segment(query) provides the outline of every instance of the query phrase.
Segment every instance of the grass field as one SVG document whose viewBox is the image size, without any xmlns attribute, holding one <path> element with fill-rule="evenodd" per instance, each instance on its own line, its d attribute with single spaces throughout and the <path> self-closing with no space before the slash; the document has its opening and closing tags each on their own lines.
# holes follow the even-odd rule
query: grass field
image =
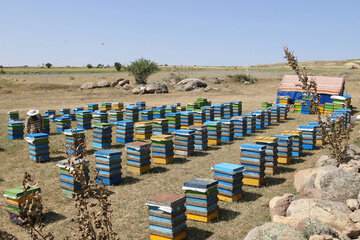
<svg viewBox="0 0 360 240">
<path fill-rule="evenodd" d="M 44 230 L 53 232 L 56 239 L 62 239 L 66 236 L 71 236 L 71 231 L 77 231 L 70 221 L 73 211 L 73 203 L 63 195 L 59 187 L 59 172 L 56 166 L 56 161 L 66 158 L 64 151 L 65 141 L 64 135 L 56 133 L 54 124 L 51 125 L 50 147 L 52 162 L 37 164 L 29 160 L 27 143 L 23 140 L 9 141 L 6 135 L 7 110 L 18 109 L 23 119 L 27 110 L 37 108 L 42 112 L 47 109 L 58 109 L 66 107 L 84 107 L 89 103 L 96 103 L 122 101 L 126 103 L 132 103 L 145 100 L 148 106 L 154 106 L 179 102 L 183 104 L 193 101 L 200 97 L 205 97 L 215 103 L 243 100 L 243 113 L 260 109 L 262 101 L 274 102 L 276 97 L 276 89 L 282 74 L 291 72 L 287 69 L 279 70 L 280 67 L 269 66 L 257 67 L 258 69 L 250 72 L 260 80 L 255 85 L 243 85 L 227 81 L 213 87 L 220 87 L 220 91 L 205 93 L 181 92 L 171 89 L 168 95 L 131 95 L 124 91 L 111 88 L 83 91 L 77 90 L 81 83 L 101 79 L 114 80 L 118 77 L 128 77 L 126 72 L 82 73 L 76 73 L 16 74 L 0 74 L 0 91 L 5 90 L 0 96 L 0 157 L 1 161 L 0 172 L 0 191 L 20 185 L 24 172 L 29 172 L 39 183 L 42 189 L 46 226 Z M 240 144 L 245 143 L 252 143 L 256 136 L 269 136 L 281 133 L 285 130 L 293 130 L 299 125 L 315 120 L 315 116 L 290 113 L 289 119 L 257 133 L 229 144 L 219 146 L 186 158 L 176 157 L 175 162 L 167 166 L 153 164 L 151 172 L 140 177 L 130 177 L 123 168 L 123 181 L 120 185 L 109 187 L 113 193 L 110 198 L 113 205 L 113 224 L 121 239 L 148 239 L 148 216 L 145 202 L 148 196 L 161 192 L 182 193 L 181 187 L 185 181 L 195 177 L 212 178 L 211 166 L 223 162 L 240 163 Z M 187 220 L 189 239 L 242 239 L 251 228 L 269 221 L 269 212 L 266 205 L 271 198 L 286 192 L 294 193 L 293 182 L 293 175 L 296 170 L 312 167 L 320 155 L 328 153 L 328 146 L 314 151 L 305 151 L 305 156 L 293 160 L 291 164 L 279 167 L 279 174 L 266 178 L 265 187 L 257 188 L 245 186 L 243 199 L 236 203 L 220 203 L 219 221 L 207 224 Z M 10 223 L 5 208 L 5 199 L 0 197 L 0 229 L 13 234 L 20 239 L 30 239 L 24 229 Z M 245 70 L 219 68 L 198 70 L 190 69 L 180 71 L 188 77 L 218 77 L 223 78 L 227 75 L 237 73 Z M 352 102 L 355 107 L 360 103 L 358 78 L 360 74 L 359 70 L 353 70 L 346 84 L 347 92 L 353 95 Z M 352 71 L 345 67 L 328 68 L 315 65 L 312 67 L 329 75 L 337 76 L 342 73 Z M 86 136 L 89 153 L 88 159 L 94 164 L 92 145 L 92 131 L 87 131 Z M 171 70 L 165 69 L 151 77 L 150 81 L 162 80 L 168 76 Z M 113 149 L 123 151 L 124 147 L 116 143 L 113 133 Z M 357 135 L 360 127 L 356 125 L 351 135 L 352 139 Z M 126 162 L 126 154 L 123 154 L 123 166 Z"/>
</svg>

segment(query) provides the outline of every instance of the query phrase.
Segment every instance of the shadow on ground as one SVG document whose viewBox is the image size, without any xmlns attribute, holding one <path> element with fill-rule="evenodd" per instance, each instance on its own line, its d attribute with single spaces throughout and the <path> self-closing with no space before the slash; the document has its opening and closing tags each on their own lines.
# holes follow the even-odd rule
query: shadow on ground
<svg viewBox="0 0 360 240">
<path fill-rule="evenodd" d="M 279 174 L 293 172 L 297 169 L 289 168 L 291 167 L 279 166 L 278 164 L 277 173 Z"/>
<path fill-rule="evenodd" d="M 189 162 L 189 160 L 184 157 L 174 157 L 174 160 L 172 164 L 183 164 L 187 162 Z"/>
<path fill-rule="evenodd" d="M 131 176 L 127 176 L 123 178 L 122 178 L 121 182 L 117 185 L 129 185 L 134 184 L 140 181 L 140 180 Z"/>
<path fill-rule="evenodd" d="M 257 193 L 243 191 L 242 198 L 240 201 L 243 202 L 248 202 L 255 201 L 259 198 L 263 196 L 262 195 Z"/>
<path fill-rule="evenodd" d="M 230 210 L 228 209 L 220 208 L 219 210 L 219 214 L 218 221 L 229 221 L 235 219 L 238 215 L 239 217 L 240 213 L 235 211 Z"/>
<path fill-rule="evenodd" d="M 46 212 L 43 216 L 43 223 L 48 224 L 54 223 L 58 221 L 60 221 L 66 219 L 66 217 L 65 216 L 52 211 L 48 211 L 50 212 Z"/>
<path fill-rule="evenodd" d="M 188 235 L 186 239 L 191 240 L 189 239 L 196 240 L 203 240 L 207 239 L 213 235 L 213 232 L 208 231 L 200 229 L 193 227 L 188 227 L 187 230 L 187 235 Z"/>
<path fill-rule="evenodd" d="M 167 171 L 168 171 L 168 169 L 163 167 L 157 166 L 153 168 L 151 168 L 149 172 L 152 174 L 163 173 Z"/>
<path fill-rule="evenodd" d="M 278 178 L 270 177 L 266 177 L 264 181 L 264 186 L 266 187 L 278 185 L 283 183 L 287 180 L 284 178 Z"/>
</svg>

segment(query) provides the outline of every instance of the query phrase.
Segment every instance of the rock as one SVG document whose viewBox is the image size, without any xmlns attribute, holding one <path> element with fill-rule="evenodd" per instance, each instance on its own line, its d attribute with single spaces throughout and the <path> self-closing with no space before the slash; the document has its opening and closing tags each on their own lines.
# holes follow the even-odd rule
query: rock
<svg viewBox="0 0 360 240">
<path fill-rule="evenodd" d="M 197 88 L 203 88 L 207 87 L 207 83 L 205 81 L 195 78 L 187 78 L 179 82 L 175 85 L 179 91 L 190 91 Z"/>
<path fill-rule="evenodd" d="M 344 231 L 342 233 L 348 237 L 351 238 L 356 238 L 360 236 L 360 228 L 356 228 L 348 226 L 349 227 L 346 227 Z"/>
<path fill-rule="evenodd" d="M 350 199 L 346 200 L 346 203 L 350 210 L 354 211 L 358 209 L 359 209 L 360 205 L 358 200 L 356 199 Z"/>
<path fill-rule="evenodd" d="M 308 183 L 313 175 L 318 173 L 317 172 L 319 171 L 319 168 L 312 168 L 308 169 L 305 169 L 298 171 L 294 174 L 294 186 L 297 192 L 301 192 Z"/>
<path fill-rule="evenodd" d="M 296 228 L 298 228 L 299 222 L 296 218 L 292 217 L 288 217 L 276 215 L 275 216 L 271 218 L 272 222 L 279 223 L 287 224 L 292 226 Z"/>
<path fill-rule="evenodd" d="M 220 91 L 222 89 L 220 88 L 213 88 L 213 91 Z"/>
<path fill-rule="evenodd" d="M 214 89 L 210 86 L 207 86 L 204 90 L 204 92 L 209 92 L 213 90 Z"/>
<path fill-rule="evenodd" d="M 310 236 L 309 240 L 333 240 L 333 237 L 330 235 L 312 235 L 314 236 Z"/>
<path fill-rule="evenodd" d="M 354 152 L 355 154 L 360 155 L 360 147 L 354 144 L 350 144 L 348 147 L 348 149 Z"/>
<path fill-rule="evenodd" d="M 126 84 L 121 87 L 125 90 L 130 90 L 133 88 L 128 84 Z"/>
<path fill-rule="evenodd" d="M 97 84 L 99 88 L 108 87 L 110 87 L 110 83 L 106 80 L 102 80 L 97 83 Z"/>
<path fill-rule="evenodd" d="M 321 167 L 329 165 L 334 165 L 335 167 L 336 163 L 336 159 L 330 158 L 329 156 L 325 155 L 321 156 L 317 161 L 315 167 L 318 168 L 316 167 Z"/>
<path fill-rule="evenodd" d="M 121 79 L 115 87 L 117 88 L 121 88 L 122 87 L 126 84 L 130 84 L 130 81 L 127 79 Z"/>
<path fill-rule="evenodd" d="M 286 216 L 286 211 L 291 202 L 294 197 L 294 195 L 290 194 L 284 194 L 283 196 L 274 200 L 272 199 L 269 204 L 271 217 L 278 215 L 279 216 Z"/>
<path fill-rule="evenodd" d="M 174 87 L 177 83 L 178 82 L 174 79 L 170 79 L 170 82 L 169 80 L 168 84 L 170 87 Z"/>
<path fill-rule="evenodd" d="M 146 91 L 146 93 L 168 93 L 168 88 L 166 83 L 162 82 L 153 82 L 145 85 Z"/>
<path fill-rule="evenodd" d="M 98 75 L 97 79 L 101 80 L 106 78 L 103 76 L 99 76 Z"/>
<path fill-rule="evenodd" d="M 120 81 L 125 80 L 123 78 L 120 78 L 116 79 L 117 80 L 111 82 L 110 87 L 114 87 L 117 86 Z"/>
<path fill-rule="evenodd" d="M 302 236 L 301 232 L 298 231 L 293 227 L 289 225 L 280 223 L 275 223 L 271 222 L 254 228 L 248 233 L 244 239 L 245 240 L 265 240 L 269 239 L 274 240 L 302 240 L 306 239 Z"/>
<path fill-rule="evenodd" d="M 298 230 L 302 232 L 305 237 L 307 237 L 315 235 L 326 235 L 331 237 L 330 239 L 334 238 L 343 239 L 347 239 L 347 237 L 340 233 L 339 232 L 329 225 L 323 222 L 313 218 L 310 217 L 305 219 L 299 224 Z"/>
<path fill-rule="evenodd" d="M 328 224 L 338 230 L 344 230 L 346 226 L 352 225 L 352 223 L 349 217 L 351 211 L 346 204 L 339 202 L 335 202 L 323 200 L 315 199 L 301 199 L 292 201 L 286 212 L 286 217 L 292 217 L 296 218 L 300 221 L 304 220 L 310 217 L 318 220 Z"/>
<path fill-rule="evenodd" d="M 194 90 L 194 93 L 201 93 L 203 90 L 203 88 L 198 88 Z"/>
<path fill-rule="evenodd" d="M 219 79 L 217 78 L 210 78 L 212 79 L 208 79 L 207 81 L 214 84 L 220 84 L 221 83 Z"/>
<path fill-rule="evenodd" d="M 144 85 L 140 85 L 132 89 L 132 94 L 144 94 L 146 93 L 146 89 Z"/>
<path fill-rule="evenodd" d="M 90 89 L 96 88 L 97 87 L 96 83 L 91 82 L 87 82 L 87 83 L 82 84 L 80 87 L 81 90 Z"/>
<path fill-rule="evenodd" d="M 356 210 L 353 212 L 349 214 L 350 219 L 355 223 L 360 222 L 360 209 Z"/>
<path fill-rule="evenodd" d="M 316 189 L 320 189 L 320 181 L 322 177 L 323 176 L 329 173 L 334 172 L 337 170 L 338 170 L 338 168 L 334 166 L 330 165 L 327 166 L 326 166 L 319 168 L 319 169 L 317 173 L 317 175 L 315 179 L 314 184 Z"/>
<path fill-rule="evenodd" d="M 340 164 L 339 168 L 349 171 L 356 172 L 354 173 L 359 173 L 360 171 L 360 161 L 353 159 L 351 160 L 346 163 Z"/>
<path fill-rule="evenodd" d="M 343 169 L 336 168 L 336 171 L 329 172 L 323 175 L 319 178 L 319 174 L 317 175 L 316 179 L 320 178 L 317 187 L 315 179 L 315 187 L 321 192 L 322 199 L 327 200 L 342 202 L 346 202 L 347 198 L 348 199 L 356 198 L 358 196 L 358 192 L 360 188 L 360 174 L 351 171 L 347 171 Z"/>
<path fill-rule="evenodd" d="M 360 192 L 359 190 L 358 199 L 359 205 L 360 203 Z"/>
</svg>

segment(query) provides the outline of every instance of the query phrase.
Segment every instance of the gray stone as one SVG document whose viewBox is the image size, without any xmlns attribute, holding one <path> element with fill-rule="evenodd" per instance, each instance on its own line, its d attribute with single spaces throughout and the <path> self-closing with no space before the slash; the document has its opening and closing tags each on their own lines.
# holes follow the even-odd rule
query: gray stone
<svg viewBox="0 0 360 240">
<path fill-rule="evenodd" d="M 110 87 L 114 87 L 118 85 L 119 82 L 123 80 L 123 78 L 120 78 L 116 79 L 117 80 L 111 82 Z"/>
<path fill-rule="evenodd" d="M 353 212 L 349 214 L 350 219 L 355 223 L 360 222 L 360 209 L 356 210 Z"/>
<path fill-rule="evenodd" d="M 133 88 L 128 84 L 126 84 L 121 87 L 125 90 L 130 90 Z"/>
<path fill-rule="evenodd" d="M 288 239 L 297 240 L 305 240 L 305 239 L 302 234 L 293 227 L 289 225 L 280 223 L 275 223 L 271 222 L 254 228 L 248 233 L 244 239 L 245 240 L 290 240 Z"/>
<path fill-rule="evenodd" d="M 108 87 L 110 87 L 110 83 L 106 80 L 102 80 L 98 82 L 97 85 L 99 88 Z"/>
<path fill-rule="evenodd" d="M 213 90 L 214 89 L 210 86 L 207 86 L 204 90 L 204 92 L 209 92 Z"/>
<path fill-rule="evenodd" d="M 315 167 L 321 167 L 329 165 L 331 165 L 335 166 L 336 164 L 336 159 L 330 158 L 329 156 L 325 155 L 324 155 L 320 157 L 316 163 Z"/>
<path fill-rule="evenodd" d="M 347 202 L 346 203 L 350 210 L 354 211 L 358 209 L 359 209 L 360 205 L 359 207 L 359 201 L 356 199 L 349 199 L 345 201 Z"/>
<path fill-rule="evenodd" d="M 276 197 L 271 200 L 269 204 L 270 209 L 270 213 L 272 218 L 277 215 L 280 216 L 286 216 L 286 211 L 287 209 L 294 197 L 294 195 L 290 194 L 285 194 L 281 197 Z"/>
<path fill-rule="evenodd" d="M 336 167 L 331 165 L 327 165 L 329 166 L 326 166 L 318 168 L 319 169 L 317 173 L 317 175 L 314 181 L 314 184 L 316 189 L 320 189 L 320 181 L 323 176 L 329 173 L 331 173 L 336 171 L 339 169 Z"/>
<path fill-rule="evenodd" d="M 294 186 L 297 192 L 301 192 L 308 183 L 313 175 L 318 173 L 317 172 L 321 169 L 319 168 L 312 168 L 308 169 L 305 169 L 298 171 L 294 174 Z"/>
<path fill-rule="evenodd" d="M 197 88 L 203 88 L 207 87 L 207 83 L 205 81 L 195 78 L 187 78 L 179 82 L 175 85 L 179 91 L 190 91 Z"/>
<path fill-rule="evenodd" d="M 81 90 L 92 89 L 97 87 L 97 84 L 92 82 L 89 82 L 82 84 L 80 87 Z"/>
<path fill-rule="evenodd" d="M 214 84 L 220 84 L 221 83 L 219 79 L 217 78 L 210 78 L 212 79 L 208 79 L 207 81 Z"/>
<path fill-rule="evenodd" d="M 132 89 L 132 94 L 144 94 L 146 91 L 146 89 L 144 85 L 140 85 Z"/>
<path fill-rule="evenodd" d="M 168 93 L 168 87 L 166 83 L 162 82 L 151 82 L 153 83 L 146 84 L 145 87 L 146 89 L 146 93 Z"/>
<path fill-rule="evenodd" d="M 127 79 L 120 79 L 120 80 L 116 86 L 114 87 L 119 88 L 120 88 L 124 86 L 126 84 L 130 84 L 130 81 Z"/>
<path fill-rule="evenodd" d="M 299 221 L 305 220 L 305 219 L 310 217 L 318 220 L 328 224 L 338 230 L 344 230 L 346 226 L 349 226 L 353 224 L 349 217 L 351 211 L 345 203 L 328 201 L 324 200 L 314 199 L 299 199 L 291 202 L 287 210 L 286 216 L 293 217 L 299 219 Z"/>
<path fill-rule="evenodd" d="M 298 230 L 302 232 L 304 237 L 309 238 L 310 236 L 317 235 L 329 235 L 335 238 L 343 239 L 347 239 L 347 237 L 343 235 L 329 225 L 323 222 L 313 218 L 310 217 L 305 219 L 299 224 L 299 226 Z"/>
</svg>

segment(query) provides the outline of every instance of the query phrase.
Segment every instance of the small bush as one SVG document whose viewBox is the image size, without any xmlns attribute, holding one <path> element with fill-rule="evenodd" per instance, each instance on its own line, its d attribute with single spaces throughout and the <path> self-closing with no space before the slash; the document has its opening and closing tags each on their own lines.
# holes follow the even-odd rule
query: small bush
<svg viewBox="0 0 360 240">
<path fill-rule="evenodd" d="M 252 84 L 256 83 L 258 81 L 257 78 L 251 77 L 244 74 L 237 74 L 233 75 L 227 75 L 227 79 L 228 78 L 233 81 L 236 82 Z"/>
<path fill-rule="evenodd" d="M 114 66 L 118 72 L 119 71 L 120 71 L 122 67 L 122 64 L 118 63 L 120 62 L 116 62 L 115 61 Z"/>
<path fill-rule="evenodd" d="M 90 64 L 88 64 L 85 66 L 89 69 L 93 68 L 94 67 Z"/>
<path fill-rule="evenodd" d="M 99 64 L 95 67 L 98 68 L 104 68 L 104 65 L 103 64 Z"/>
<path fill-rule="evenodd" d="M 75 77 L 71 76 L 68 78 L 71 80 L 75 80 Z"/>
<path fill-rule="evenodd" d="M 141 84 L 146 84 L 148 77 L 152 74 L 160 70 L 157 63 L 145 58 L 141 58 L 133 62 L 127 67 L 127 71 L 129 71 L 135 78 L 136 83 Z"/>
<path fill-rule="evenodd" d="M 0 74 L 5 74 L 6 73 L 2 68 L 0 71 Z"/>
<path fill-rule="evenodd" d="M 51 68 L 52 66 L 52 64 L 51 63 L 47 63 L 44 65 L 48 68 Z"/>
</svg>

